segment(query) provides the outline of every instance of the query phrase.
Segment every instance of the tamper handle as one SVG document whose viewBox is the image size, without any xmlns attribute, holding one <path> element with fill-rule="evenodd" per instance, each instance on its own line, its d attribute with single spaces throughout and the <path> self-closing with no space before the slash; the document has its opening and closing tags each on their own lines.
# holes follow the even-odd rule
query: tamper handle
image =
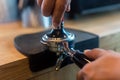
<svg viewBox="0 0 120 80">
<path fill-rule="evenodd" d="M 92 60 L 93 62 L 93 60 L 89 58 L 85 55 L 84 56 L 83 52 L 77 51 L 73 54 L 72 60 L 79 68 L 83 68 L 85 64 L 86 65 L 88 62 L 89 64 Z"/>
</svg>

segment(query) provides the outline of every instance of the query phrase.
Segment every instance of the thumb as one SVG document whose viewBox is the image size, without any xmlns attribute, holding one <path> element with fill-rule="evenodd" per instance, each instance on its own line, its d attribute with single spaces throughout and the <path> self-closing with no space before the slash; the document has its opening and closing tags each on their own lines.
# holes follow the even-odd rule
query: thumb
<svg viewBox="0 0 120 80">
<path fill-rule="evenodd" d="M 85 50 L 84 53 L 86 56 L 94 60 L 106 54 L 108 54 L 106 50 L 98 48 L 96 48 L 92 50 Z"/>
</svg>

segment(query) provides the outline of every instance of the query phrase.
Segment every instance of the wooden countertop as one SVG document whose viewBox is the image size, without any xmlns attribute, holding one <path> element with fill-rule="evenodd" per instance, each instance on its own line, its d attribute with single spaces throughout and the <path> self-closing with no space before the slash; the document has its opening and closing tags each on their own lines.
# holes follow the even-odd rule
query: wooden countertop
<svg viewBox="0 0 120 80">
<path fill-rule="evenodd" d="M 15 79 L 16 80 L 24 80 L 32 75 L 31 74 L 31 73 L 29 69 L 28 62 L 27 58 L 19 52 L 18 52 L 14 46 L 14 38 L 18 35 L 28 33 L 32 33 L 40 31 L 40 29 L 34 29 L 34 28 L 32 29 L 22 28 L 21 22 L 17 21 L 15 22 L 13 22 L 5 24 L 0 24 L 0 76 L 1 74 L 0 79 L 3 80 L 1 79 L 7 80 L 11 80 L 12 77 L 14 77 L 13 80 Z M 23 67 L 24 66 L 26 67 Z"/>
<path fill-rule="evenodd" d="M 15 22 L 13 22 L 5 24 L 0 24 L 0 76 L 0 80 L 25 80 L 32 76 L 32 74 L 30 70 L 29 69 L 28 62 L 27 58 L 15 49 L 13 41 L 15 36 L 22 34 L 28 33 L 32 33 L 37 32 L 44 30 L 43 28 L 23 28 L 21 24 L 21 22 L 17 21 Z M 72 21 L 66 21 L 66 22 L 65 26 L 76 29 L 87 31 L 98 35 L 102 38 L 109 35 L 120 32 L 120 12 L 118 11 L 116 12 L 109 12 L 106 14 L 97 15 L 87 16 L 78 20 Z M 10 79 L 13 78 L 14 76 L 14 79 Z M 25 66 L 24 68 L 22 67 Z M 7 76 L 9 77 L 6 77 Z"/>
<path fill-rule="evenodd" d="M 22 28 L 21 23 L 19 22 L 14 22 L 6 24 L 1 24 L 0 27 L 0 65 L 4 65 L 18 60 L 25 59 L 26 57 L 21 54 L 15 49 L 13 39 L 14 41 L 14 37 L 18 35 L 27 33 L 31 33 L 36 32 L 41 30 L 39 29 L 30 29 Z"/>
</svg>

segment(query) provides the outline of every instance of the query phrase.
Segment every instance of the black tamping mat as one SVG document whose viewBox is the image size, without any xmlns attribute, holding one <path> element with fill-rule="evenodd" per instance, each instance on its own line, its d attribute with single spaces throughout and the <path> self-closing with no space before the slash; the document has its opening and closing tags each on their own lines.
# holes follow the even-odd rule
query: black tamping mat
<svg viewBox="0 0 120 80">
<path fill-rule="evenodd" d="M 56 53 L 49 51 L 48 47 L 44 45 L 41 42 L 40 44 L 40 40 L 41 40 L 43 35 L 48 32 L 50 32 L 48 31 L 50 30 L 46 31 L 30 34 L 26 34 L 17 36 L 14 40 L 14 44 L 17 50 L 21 52 L 23 54 L 28 57 L 29 61 L 29 64 L 31 71 L 35 72 L 38 71 L 54 66 L 55 66 L 57 58 L 58 58 L 56 54 Z M 90 33 L 78 30 L 70 29 L 65 29 L 65 30 L 74 34 L 75 34 L 76 37 L 74 43 L 74 48 L 78 50 L 82 51 L 86 49 L 90 49 L 97 48 L 99 45 L 99 37 L 97 35 Z M 62 67 L 71 63 L 72 63 L 72 62 L 69 57 L 67 57 L 62 64 L 62 66 L 60 67 Z"/>
</svg>

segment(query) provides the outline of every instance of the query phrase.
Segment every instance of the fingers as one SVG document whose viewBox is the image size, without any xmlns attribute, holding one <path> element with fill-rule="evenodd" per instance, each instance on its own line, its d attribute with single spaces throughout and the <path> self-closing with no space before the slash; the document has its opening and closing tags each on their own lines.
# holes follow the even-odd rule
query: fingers
<svg viewBox="0 0 120 80">
<path fill-rule="evenodd" d="M 71 8 L 70 3 L 67 7 L 66 12 L 69 12 Z"/>
<path fill-rule="evenodd" d="M 96 74 L 99 73 L 100 73 L 100 74 L 104 72 L 104 70 L 107 71 L 103 68 L 107 68 L 108 70 L 108 64 L 112 64 L 110 63 L 113 61 L 114 64 L 114 61 L 118 61 L 116 57 L 114 56 L 119 56 L 118 53 L 114 52 L 115 51 L 101 49 L 99 48 L 95 48 L 97 49 L 89 50 L 88 50 L 84 52 L 86 56 L 89 56 L 87 57 L 94 59 L 98 59 L 94 61 L 85 65 L 78 73 L 77 76 L 77 80 L 98 80 L 99 77 L 99 80 L 102 80 L 103 80 L 103 79 L 102 79 L 101 79 L 101 75 Z M 106 64 L 105 61 L 107 60 L 108 60 Z M 109 80 L 108 79 L 104 79 L 105 80 Z M 117 55 L 114 54 L 116 53 Z M 112 61 L 110 61 L 111 59 Z"/>
<path fill-rule="evenodd" d="M 55 1 L 57 0 L 43 0 L 41 7 L 42 13 L 44 16 L 52 16 L 50 15 L 54 12 L 53 11 L 55 5 Z"/>
<path fill-rule="evenodd" d="M 37 3 L 40 7 L 41 5 L 43 0 L 37 0 Z"/>
<path fill-rule="evenodd" d="M 71 2 L 71 0 L 68 0 L 68 4 L 67 7 L 66 12 L 69 12 L 71 8 L 70 4 Z"/>
<path fill-rule="evenodd" d="M 76 80 L 85 80 L 84 77 L 84 75 L 80 70 L 77 74 Z"/>
<path fill-rule="evenodd" d="M 61 20 L 62 19 L 65 12 L 67 8 L 67 7 L 69 4 L 70 3 L 69 0 L 57 0 L 55 6 L 55 8 L 53 14 L 53 21 L 52 21 L 54 26 L 56 27 L 60 24 Z"/>
<path fill-rule="evenodd" d="M 58 27 L 61 21 L 61 19 L 62 19 L 65 12 L 66 10 L 67 12 L 70 11 L 70 4 L 71 0 L 37 0 L 38 5 L 41 6 L 41 10 L 43 15 L 46 16 L 52 16 L 52 22 L 54 26 L 54 27 Z"/>
<path fill-rule="evenodd" d="M 90 79 L 94 76 L 93 67 L 94 69 L 93 64 L 94 63 L 88 63 L 90 64 L 86 64 L 77 74 L 77 78 L 76 76 L 77 80 L 92 80 Z"/>
<path fill-rule="evenodd" d="M 102 56 L 103 55 L 109 54 L 108 53 L 106 50 L 98 48 L 95 49 L 91 50 L 88 50 L 83 53 L 88 57 L 92 59 L 96 59 Z"/>
<path fill-rule="evenodd" d="M 76 80 L 90 80 L 92 79 L 88 79 L 88 75 L 89 77 L 89 78 L 93 76 L 93 73 L 91 73 L 91 68 L 90 64 L 91 63 L 87 64 L 77 73 Z"/>
</svg>

